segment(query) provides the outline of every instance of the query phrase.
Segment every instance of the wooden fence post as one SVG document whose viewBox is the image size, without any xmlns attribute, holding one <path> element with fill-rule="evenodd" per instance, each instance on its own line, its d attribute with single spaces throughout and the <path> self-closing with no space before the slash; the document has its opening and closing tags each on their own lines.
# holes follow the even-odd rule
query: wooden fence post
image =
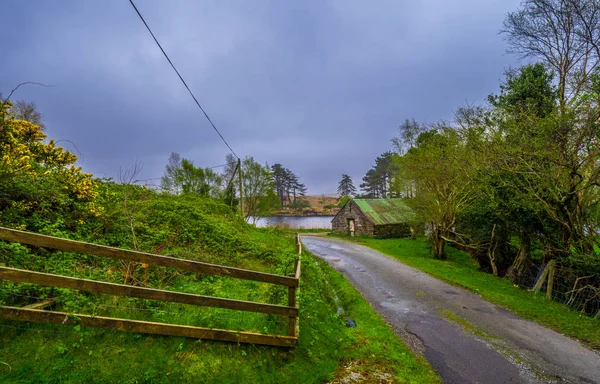
<svg viewBox="0 0 600 384">
<path fill-rule="evenodd" d="M 299 233 L 296 233 L 296 250 L 299 256 L 300 254 L 301 256 L 302 249 L 302 245 L 300 240 L 300 236 Z"/>
<path fill-rule="evenodd" d="M 296 250 L 298 254 L 298 258 L 294 264 L 294 276 L 299 282 L 300 274 L 301 262 L 300 257 L 302 251 L 302 247 L 299 233 L 296 233 Z M 299 337 L 299 322 L 297 317 L 291 317 L 290 315 L 288 325 L 288 336 Z M 289 286 L 288 289 L 288 307 L 297 307 L 296 296 L 300 288 Z"/>
<path fill-rule="evenodd" d="M 288 306 L 293 307 L 297 306 L 296 305 L 296 288 L 294 287 L 289 287 L 288 290 Z M 296 321 L 296 317 L 289 316 L 288 329 L 288 336 L 295 336 Z"/>
<path fill-rule="evenodd" d="M 547 278 L 551 270 L 554 271 L 554 266 L 556 262 L 556 260 L 550 260 L 544 269 L 541 275 L 536 282 L 532 290 L 535 293 L 539 293 L 542 287 L 544 282 Z M 553 280 L 553 275 L 552 278 Z"/>
</svg>

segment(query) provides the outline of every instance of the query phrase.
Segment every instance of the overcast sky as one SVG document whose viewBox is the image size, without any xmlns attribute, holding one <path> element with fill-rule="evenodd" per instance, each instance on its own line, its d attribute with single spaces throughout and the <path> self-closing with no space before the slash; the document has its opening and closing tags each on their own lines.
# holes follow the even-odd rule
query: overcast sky
<svg viewBox="0 0 600 384">
<path fill-rule="evenodd" d="M 295 172 L 307 186 L 310 194 L 334 193 L 342 172 L 353 176 L 356 187 L 377 156 L 390 148 L 390 140 L 405 117 L 427 122 L 452 118 L 453 110 L 466 103 L 483 103 L 488 94 L 496 92 L 506 67 L 520 65 L 515 57 L 506 54 L 506 44 L 498 33 L 507 12 L 517 10 L 520 0 L 363 0 L 236 0 L 172 0 L 166 1 L 136 0 L 138 8 L 214 123 L 239 157 L 252 156 L 261 163 L 280 163 Z M 185 90 L 127 0 L 63 0 L 49 1 L 3 1 L 0 28 L 0 90 L 5 95 L 20 82 L 37 81 L 54 87 L 22 86 L 12 98 L 33 101 L 43 113 L 48 135 L 57 140 L 70 140 L 78 147 L 82 168 L 99 176 L 118 177 L 119 167 L 128 168 L 138 159 L 143 165 L 140 180 L 161 177 L 170 152 L 177 152 L 200 166 L 209 167 L 223 163 L 228 150 Z"/>
</svg>

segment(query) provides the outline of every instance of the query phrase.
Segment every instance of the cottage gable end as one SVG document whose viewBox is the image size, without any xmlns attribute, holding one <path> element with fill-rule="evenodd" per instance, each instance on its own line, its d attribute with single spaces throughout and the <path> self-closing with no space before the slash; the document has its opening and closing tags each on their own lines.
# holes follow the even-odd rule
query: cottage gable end
<svg viewBox="0 0 600 384">
<path fill-rule="evenodd" d="M 373 236 L 374 225 L 373 221 L 366 215 L 362 211 L 358 205 L 353 200 L 349 200 L 332 220 L 332 232 L 340 234 L 349 234 L 350 220 L 353 220 L 354 230 L 354 234 L 357 236 Z"/>
</svg>

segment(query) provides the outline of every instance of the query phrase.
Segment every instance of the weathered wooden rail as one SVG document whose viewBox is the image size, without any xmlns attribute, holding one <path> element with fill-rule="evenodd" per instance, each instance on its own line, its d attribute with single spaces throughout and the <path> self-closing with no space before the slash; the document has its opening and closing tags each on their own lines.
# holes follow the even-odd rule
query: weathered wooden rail
<svg viewBox="0 0 600 384">
<path fill-rule="evenodd" d="M 288 347 L 297 347 L 299 334 L 299 310 L 296 300 L 300 278 L 301 263 L 299 255 L 296 261 L 293 276 L 284 276 L 147 253 L 70 240 L 0 227 L 0 240 L 15 242 L 40 247 L 167 267 L 210 275 L 215 275 L 280 285 L 288 287 L 288 306 L 222 298 L 97 281 L 18 269 L 0 266 L 0 280 L 6 280 L 20 283 L 24 282 L 47 286 L 73 289 L 82 291 L 163 301 L 285 316 L 289 319 L 288 334 L 284 335 L 265 334 L 170 324 L 76 314 L 71 314 L 27 307 L 23 308 L 0 306 L 0 318 L 11 320 L 63 324 L 72 324 L 76 322 L 85 326 L 144 333 L 197 338 Z M 296 248 L 300 255 L 301 249 L 300 236 L 296 234 Z"/>
</svg>

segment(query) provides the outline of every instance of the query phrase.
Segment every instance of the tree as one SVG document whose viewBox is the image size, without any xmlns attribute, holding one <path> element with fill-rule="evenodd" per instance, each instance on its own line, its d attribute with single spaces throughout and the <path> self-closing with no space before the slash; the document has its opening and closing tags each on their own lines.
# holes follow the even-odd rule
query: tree
<svg viewBox="0 0 600 384">
<path fill-rule="evenodd" d="M 274 209 L 278 207 L 278 200 L 274 192 L 275 184 L 273 180 L 273 175 L 271 169 L 268 165 L 262 165 L 258 163 L 251 157 L 246 157 L 242 162 L 242 175 L 244 195 L 243 198 L 244 216 L 247 220 L 252 219 L 253 223 L 261 217 L 268 216 Z"/>
<path fill-rule="evenodd" d="M 510 114 L 514 116 L 521 115 L 533 115 L 542 118 L 547 116 L 556 110 L 557 105 L 558 93 L 556 88 L 553 84 L 553 74 L 546 69 L 542 63 L 538 63 L 523 66 L 517 71 L 507 71 L 505 82 L 500 86 L 501 92 L 499 95 L 491 95 L 487 98 L 491 105 L 500 110 L 505 114 Z"/>
<path fill-rule="evenodd" d="M 353 184 L 352 180 L 350 176 L 342 173 L 342 177 L 339 183 L 337 191 L 340 196 L 340 197 L 347 196 L 352 196 L 356 195 L 357 190 Z"/>
<path fill-rule="evenodd" d="M 600 108 L 597 101 L 600 87 L 594 92 L 596 74 L 592 74 L 589 79 L 592 84 L 589 92 L 581 94 L 574 103 L 563 109 L 559 108 L 551 113 L 513 114 L 510 109 L 501 109 L 503 119 L 498 128 L 498 137 L 502 144 L 501 148 L 503 152 L 496 157 L 496 167 L 512 175 L 510 179 L 513 190 L 526 194 L 536 202 L 544 213 L 543 219 L 547 228 L 541 233 L 546 250 L 545 259 L 560 258 L 570 255 L 574 248 L 589 252 L 593 247 L 593 236 L 588 235 L 599 226 L 590 219 L 593 211 L 597 207 L 600 166 L 600 147 L 597 122 L 600 117 Z M 508 87 L 503 91 L 508 96 L 517 93 L 519 88 Z M 522 70 L 520 82 L 527 82 L 526 70 Z M 538 99 L 548 99 L 553 95 L 549 92 L 546 96 L 540 95 Z"/>
<path fill-rule="evenodd" d="M 12 110 L 15 119 L 24 120 L 39 126 L 44 130 L 45 127 L 42 121 L 42 114 L 37 110 L 36 105 L 32 102 L 28 102 L 23 100 L 19 100 L 13 105 Z"/>
<path fill-rule="evenodd" d="M 304 197 L 307 190 L 306 186 L 302 183 L 300 183 L 298 177 L 291 171 L 280 164 L 276 163 L 271 167 L 275 184 L 275 191 L 280 200 L 280 206 L 283 208 L 292 204 L 295 203 L 298 198 Z"/>
<path fill-rule="evenodd" d="M 600 150 L 597 126 L 600 111 L 598 107 L 598 93 L 593 91 L 595 73 L 590 76 L 589 91 L 580 95 L 575 101 L 561 110 L 559 98 L 550 71 L 538 64 L 527 66 L 508 74 L 499 95 L 490 97 L 491 110 L 459 113 L 459 130 L 471 152 L 476 155 L 476 172 L 471 172 L 471 179 L 476 188 L 477 202 L 464 209 L 458 216 L 460 231 L 467 234 L 471 254 L 484 269 L 487 265 L 496 274 L 501 275 L 506 272 L 515 279 L 529 262 L 534 240 L 543 250 L 542 261 L 547 262 L 555 258 L 565 264 L 574 253 L 585 254 L 593 253 L 598 240 L 593 234 L 598 232 L 597 210 L 599 200 L 598 185 L 600 169 Z M 519 248 L 515 251 L 510 245 L 510 238 L 519 238 Z"/>
<path fill-rule="evenodd" d="M 414 146 L 415 142 L 419 135 L 421 133 L 427 130 L 425 124 L 419 124 L 414 118 L 410 120 L 406 119 L 399 127 L 399 136 L 392 138 L 392 146 L 398 154 L 402 155 L 407 151 Z"/>
<path fill-rule="evenodd" d="M 176 188 L 181 190 L 182 193 L 194 193 L 204 197 L 220 197 L 220 191 L 219 187 L 221 183 L 221 179 L 219 175 L 215 173 L 212 169 L 204 169 L 200 167 L 195 167 L 192 161 L 186 159 L 182 159 L 181 164 L 181 168 L 176 171 L 175 176 L 175 182 Z"/>
<path fill-rule="evenodd" d="M 454 240 L 456 233 L 455 229 L 458 213 L 473 202 L 474 197 L 469 175 L 470 169 L 468 165 L 470 154 L 456 131 L 446 126 L 441 126 L 435 129 L 421 133 L 415 142 L 415 146 L 408 151 L 399 161 L 402 171 L 397 175 L 415 183 L 416 189 L 416 195 L 407 201 L 423 221 L 429 224 L 430 236 L 434 258 L 446 259 L 445 247 L 446 243 Z"/>
<path fill-rule="evenodd" d="M 488 259 L 491 268 L 496 275 L 507 270 L 510 275 L 515 278 L 519 276 L 529 259 L 532 239 L 541 235 L 546 231 L 555 232 L 546 225 L 546 230 L 543 224 L 551 221 L 540 201 L 533 196 L 548 196 L 549 191 L 538 190 L 535 195 L 525 185 L 539 182 L 532 178 L 530 165 L 536 164 L 538 174 L 552 174 L 552 164 L 545 160 L 547 138 L 540 124 L 557 112 L 558 91 L 553 84 L 553 74 L 540 63 L 530 65 L 525 65 L 517 71 L 507 72 L 505 81 L 501 86 L 501 94 L 487 98 L 494 109 L 493 114 L 497 117 L 494 124 L 488 124 L 486 131 L 491 134 L 490 139 L 476 150 L 487 155 L 481 157 L 486 159 L 485 170 L 479 173 L 477 181 L 483 196 L 477 205 L 478 213 L 465 212 L 471 223 L 471 238 L 484 246 L 470 253 L 484 265 L 483 260 Z M 510 236 L 516 236 L 519 240 L 519 249 L 515 256 L 509 246 Z M 495 229 L 496 238 L 480 241 Z M 486 217 L 487 225 L 477 218 Z"/>
<path fill-rule="evenodd" d="M 226 158 L 226 162 L 222 176 L 224 185 L 223 186 L 224 190 L 223 195 L 223 201 L 227 204 L 233 208 L 238 205 L 236 182 L 235 178 L 237 174 L 238 160 L 231 154 L 227 154 Z"/>
<path fill-rule="evenodd" d="M 181 191 L 177 189 L 176 180 L 176 174 L 182 169 L 181 162 L 181 157 L 179 153 L 172 152 L 169 157 L 167 165 L 166 164 L 164 175 L 161 179 L 161 188 L 166 191 L 172 193 L 178 194 Z"/>
<path fill-rule="evenodd" d="M 185 193 L 194 193 L 203 197 L 221 198 L 222 194 L 221 186 L 223 178 L 211 169 L 207 168 L 195 167 L 192 161 L 182 158 L 176 153 L 171 153 L 168 163 L 165 168 L 165 173 L 161 180 L 161 188 L 166 191 L 174 194 Z"/>
<path fill-rule="evenodd" d="M 511 47 L 508 52 L 515 53 L 525 58 L 540 59 L 558 74 L 558 91 L 560 110 L 564 111 L 570 100 L 576 99 L 589 81 L 589 77 L 596 69 L 600 63 L 600 3 L 596 0 L 524 0 L 520 10 L 508 13 L 502 31 Z"/>
<path fill-rule="evenodd" d="M 280 201 L 280 206 L 283 208 L 287 199 L 286 187 L 288 175 L 289 171 L 280 164 L 276 162 L 271 168 L 273 175 L 275 186 L 275 190 L 278 197 Z"/>
<path fill-rule="evenodd" d="M 375 161 L 375 165 L 368 171 L 363 178 L 363 183 L 359 186 L 363 191 L 365 196 L 373 198 L 383 198 L 392 197 L 389 195 L 390 187 L 393 183 L 392 177 L 393 178 L 395 163 L 393 160 L 396 155 L 389 151 L 377 157 Z"/>
<path fill-rule="evenodd" d="M 375 169 L 371 167 L 367 172 L 363 178 L 363 183 L 360 184 L 360 187 L 363 192 L 362 196 L 369 198 L 377 198 L 381 197 L 381 181 Z"/>
</svg>

